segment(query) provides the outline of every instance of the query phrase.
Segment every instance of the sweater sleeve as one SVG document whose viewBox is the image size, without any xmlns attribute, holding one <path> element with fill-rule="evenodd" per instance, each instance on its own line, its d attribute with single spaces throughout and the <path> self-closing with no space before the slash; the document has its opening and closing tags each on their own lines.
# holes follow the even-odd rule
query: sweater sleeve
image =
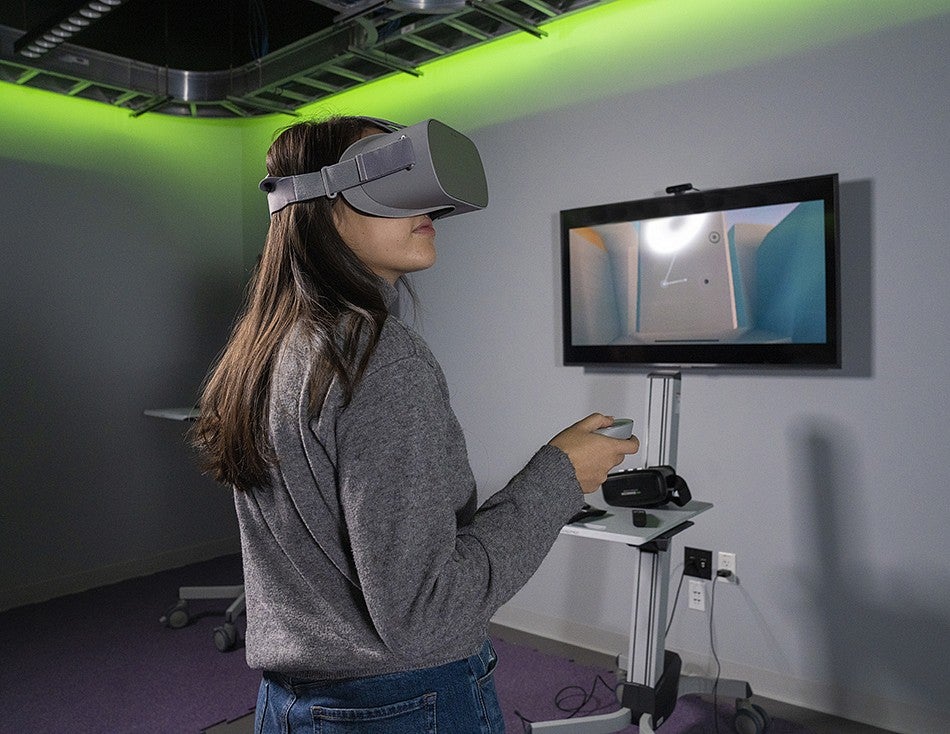
<svg viewBox="0 0 950 734">
<path fill-rule="evenodd" d="M 584 501 L 574 471 L 566 454 L 551 445 L 541 448 L 523 470 L 472 514 L 475 487 L 462 432 L 449 405 L 441 370 L 422 356 L 409 356 L 384 366 L 366 376 L 337 424 L 341 502 L 359 582 L 371 620 L 385 645 L 398 656 L 425 657 L 462 636 L 483 632 L 492 614 L 530 578 L 552 546 L 562 526 Z"/>
</svg>

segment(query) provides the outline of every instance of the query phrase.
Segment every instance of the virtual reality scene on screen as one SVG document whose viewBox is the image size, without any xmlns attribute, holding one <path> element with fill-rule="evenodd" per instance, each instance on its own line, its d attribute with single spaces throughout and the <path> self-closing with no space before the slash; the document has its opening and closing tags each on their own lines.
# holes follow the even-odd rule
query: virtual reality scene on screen
<svg viewBox="0 0 950 734">
<path fill-rule="evenodd" d="M 575 346 L 675 343 L 821 343 L 826 340 L 824 203 L 819 200 L 602 224 L 569 230 L 571 341 Z"/>
</svg>

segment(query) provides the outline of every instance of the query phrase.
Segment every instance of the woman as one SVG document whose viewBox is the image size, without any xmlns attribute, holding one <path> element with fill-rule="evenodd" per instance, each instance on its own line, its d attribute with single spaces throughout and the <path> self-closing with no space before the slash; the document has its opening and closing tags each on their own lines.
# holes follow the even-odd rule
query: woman
<svg viewBox="0 0 950 734">
<path fill-rule="evenodd" d="M 538 451 L 518 475 L 479 508 L 461 429 L 450 407 L 442 370 L 422 339 L 390 313 L 402 275 L 430 267 L 435 259 L 435 229 L 429 215 L 389 218 L 364 215 L 340 198 L 320 198 L 294 203 L 274 213 L 245 308 L 220 361 L 206 383 L 193 438 L 215 478 L 233 486 L 241 532 L 247 604 L 246 652 L 249 665 L 263 670 L 256 721 L 257 732 L 497 732 L 504 730 L 491 676 L 495 658 L 485 631 L 491 615 L 529 579 L 549 550 L 561 528 L 625 455 L 637 452 L 639 441 L 610 439 L 592 432 L 611 423 L 597 413 L 566 429 Z M 268 175 L 281 177 L 316 171 L 337 162 L 350 143 L 381 130 L 364 117 L 297 123 L 280 134 L 267 153 Z"/>
</svg>

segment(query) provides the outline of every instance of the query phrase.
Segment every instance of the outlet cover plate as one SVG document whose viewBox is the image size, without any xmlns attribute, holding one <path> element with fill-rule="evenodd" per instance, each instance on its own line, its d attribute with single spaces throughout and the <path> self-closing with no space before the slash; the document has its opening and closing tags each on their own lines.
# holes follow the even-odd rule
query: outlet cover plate
<svg viewBox="0 0 950 734">
<path fill-rule="evenodd" d="M 686 546 L 684 560 L 684 575 L 691 576 L 708 580 L 712 579 L 712 552 L 708 550 L 704 550 L 688 547 Z"/>
</svg>

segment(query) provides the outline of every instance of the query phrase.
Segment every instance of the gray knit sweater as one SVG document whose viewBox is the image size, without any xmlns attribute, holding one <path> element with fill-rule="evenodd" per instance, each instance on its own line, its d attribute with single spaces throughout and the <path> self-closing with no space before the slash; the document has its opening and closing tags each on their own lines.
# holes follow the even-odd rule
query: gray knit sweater
<svg viewBox="0 0 950 734">
<path fill-rule="evenodd" d="M 320 358 L 319 347 L 296 331 L 284 341 L 273 378 L 270 423 L 277 460 L 270 487 L 234 493 L 242 540 L 247 610 L 246 654 L 249 666 L 319 679 L 339 679 L 435 666 L 472 655 L 485 639 L 489 617 L 529 579 L 550 549 L 561 527 L 584 502 L 569 457 L 556 447 L 544 446 L 506 486 L 477 508 L 474 481 L 461 428 L 451 408 L 444 375 L 423 339 L 390 315 L 364 377 L 345 408 L 338 385 L 333 384 L 317 418 L 309 412 L 306 387 L 312 364 Z"/>
</svg>

